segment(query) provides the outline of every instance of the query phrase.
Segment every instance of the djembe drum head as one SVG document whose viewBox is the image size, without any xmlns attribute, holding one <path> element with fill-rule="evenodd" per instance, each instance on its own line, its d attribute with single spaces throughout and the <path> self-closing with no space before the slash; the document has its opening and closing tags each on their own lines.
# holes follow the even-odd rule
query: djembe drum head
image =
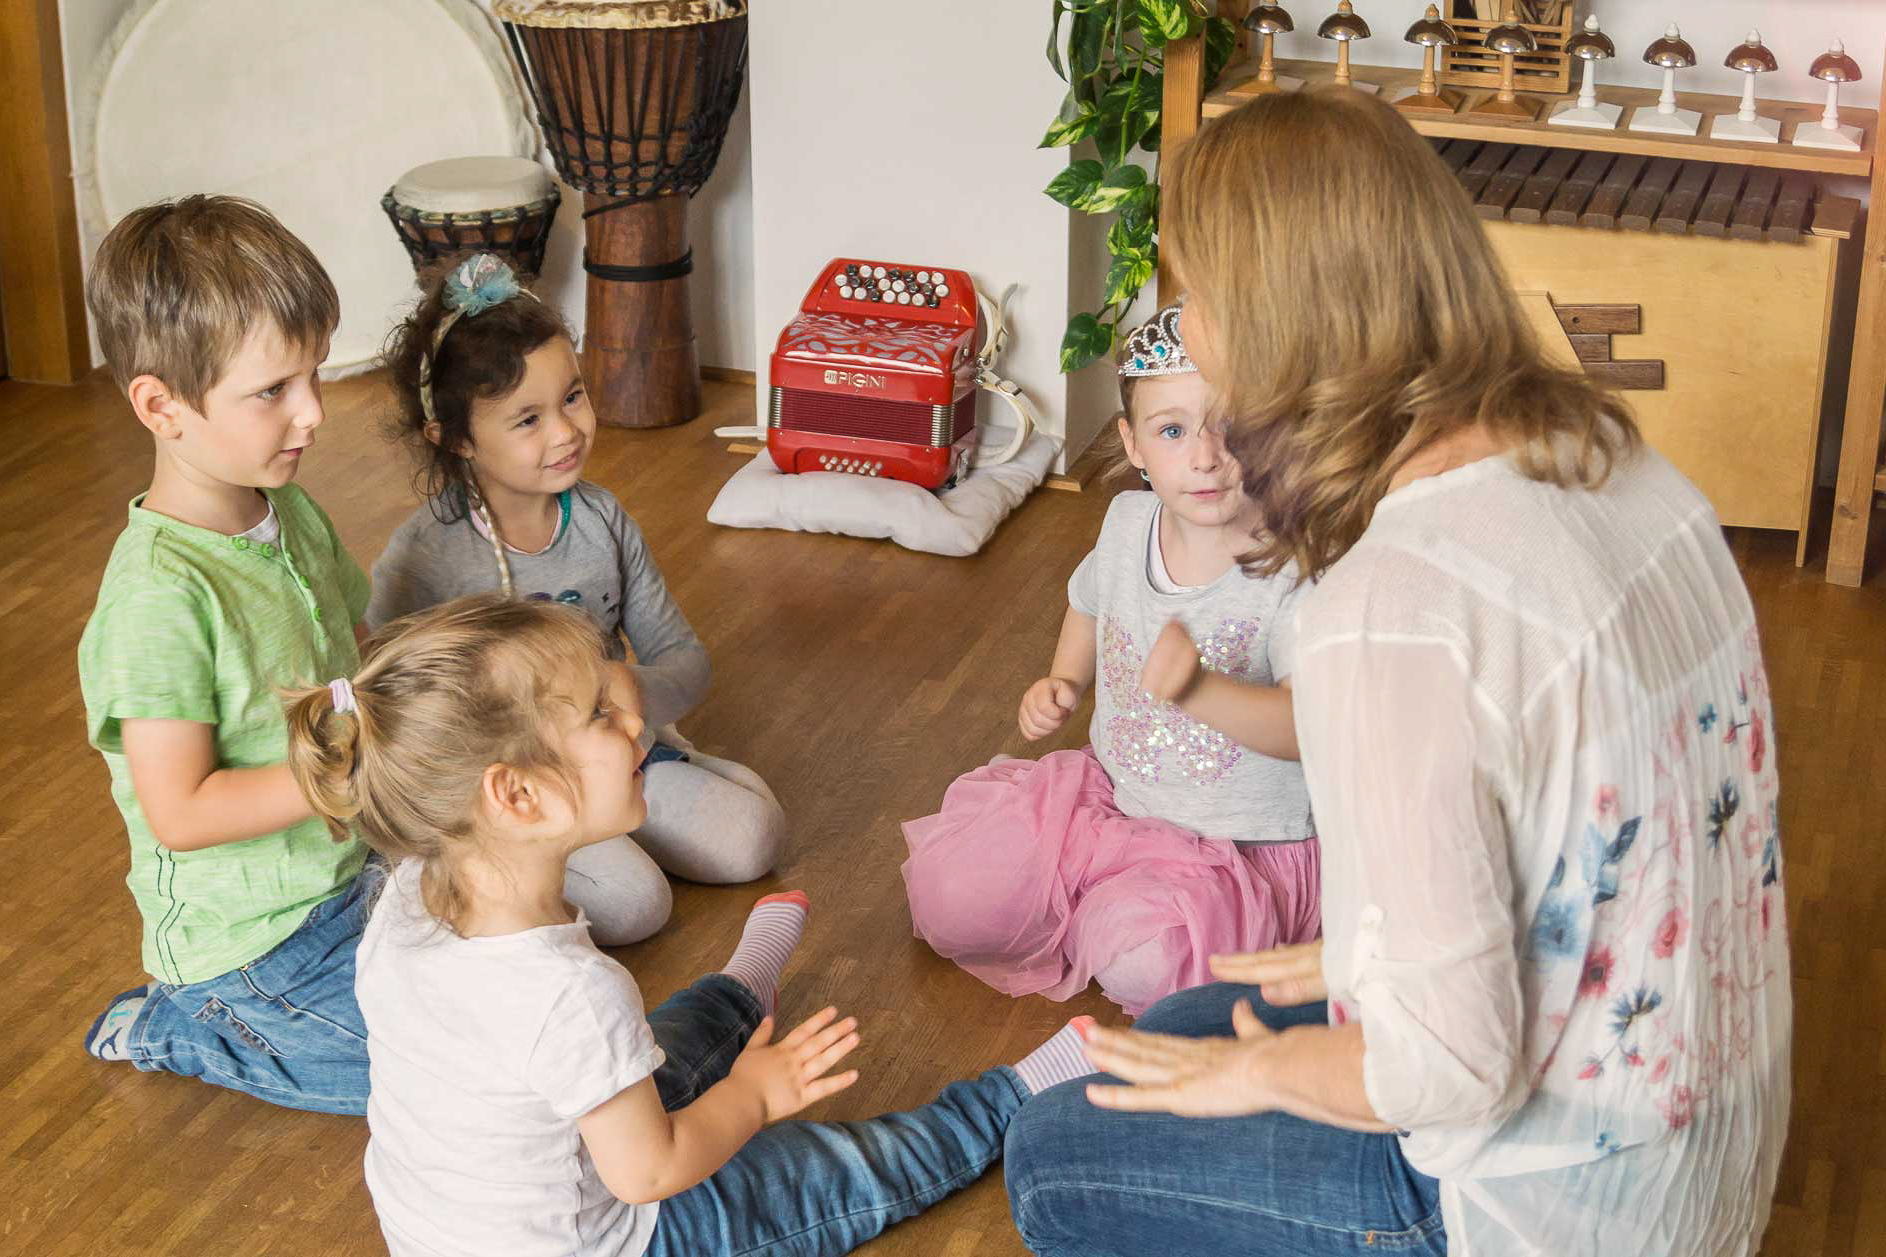
<svg viewBox="0 0 1886 1257">
<path fill-rule="evenodd" d="M 382 198 L 382 205 L 418 271 L 435 261 L 470 251 L 490 252 L 505 258 L 517 273 L 531 277 L 540 273 L 560 196 L 554 179 L 539 163 L 519 157 L 468 157 L 431 162 L 406 172 Z"/>
</svg>

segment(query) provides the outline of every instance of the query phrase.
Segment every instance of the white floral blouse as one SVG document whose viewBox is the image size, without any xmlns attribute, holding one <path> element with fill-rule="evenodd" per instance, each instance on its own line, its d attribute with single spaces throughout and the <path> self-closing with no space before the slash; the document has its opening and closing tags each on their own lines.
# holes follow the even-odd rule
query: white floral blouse
<svg viewBox="0 0 1886 1257">
<path fill-rule="evenodd" d="M 1362 1021 L 1367 1094 L 1380 1117 L 1401 1129 L 1409 1162 L 1439 1180 L 1451 1254 L 1731 1256 L 1756 1252 L 1767 1219 L 1789 1112 L 1790 995 L 1771 705 L 1751 603 L 1707 501 L 1661 457 L 1647 451 L 1619 468 L 1598 491 L 1564 490 L 1525 479 L 1507 458 L 1491 458 L 1396 489 L 1380 505 L 1367 532 L 1303 603 L 1295 687 L 1298 734 L 1323 844 L 1325 957 L 1332 1021 Z"/>
</svg>

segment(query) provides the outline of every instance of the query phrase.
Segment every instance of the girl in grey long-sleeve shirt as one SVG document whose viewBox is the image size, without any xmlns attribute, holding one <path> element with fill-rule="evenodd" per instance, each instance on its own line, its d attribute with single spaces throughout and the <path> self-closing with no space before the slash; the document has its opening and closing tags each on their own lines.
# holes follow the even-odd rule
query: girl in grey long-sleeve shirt
<svg viewBox="0 0 1886 1257">
<path fill-rule="evenodd" d="M 569 335 L 556 314 L 516 286 L 507 267 L 490 255 L 477 255 L 429 277 L 420 304 L 389 339 L 386 361 L 401 404 L 397 432 L 418 457 L 426 502 L 397 529 L 373 569 L 373 591 L 366 618 L 370 628 L 454 598 L 497 590 L 578 606 L 599 626 L 617 659 L 631 654 L 649 734 L 644 771 L 650 818 L 636 833 L 583 849 L 571 858 L 564 894 L 587 914 L 596 942 L 609 947 L 654 934 L 667 919 L 672 900 L 663 870 L 699 882 L 746 882 L 770 872 L 783 846 L 784 816 L 766 785 L 745 766 L 699 753 L 671 727 L 704 698 L 710 673 L 706 652 L 668 591 L 639 528 L 608 490 L 579 478 L 596 428 Z"/>
</svg>

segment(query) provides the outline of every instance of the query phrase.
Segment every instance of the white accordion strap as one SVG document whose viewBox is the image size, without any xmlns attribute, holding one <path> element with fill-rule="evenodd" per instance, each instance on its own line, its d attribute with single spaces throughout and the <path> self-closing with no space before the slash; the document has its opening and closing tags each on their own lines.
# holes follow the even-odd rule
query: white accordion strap
<svg viewBox="0 0 1886 1257">
<path fill-rule="evenodd" d="M 1006 321 L 1006 306 L 1019 285 L 1011 284 L 1003 292 L 999 302 L 993 302 L 978 289 L 975 295 L 989 325 L 989 334 L 978 360 L 977 385 L 1006 402 L 1015 413 L 1016 421 L 1014 434 L 1002 450 L 990 452 L 984 447 L 978 447 L 976 459 L 979 464 L 992 465 L 1008 462 L 1017 455 L 1040 421 L 1038 412 L 1032 402 L 1012 380 L 1001 378 L 994 369 L 994 364 L 1006 347 L 1009 337 Z"/>
</svg>

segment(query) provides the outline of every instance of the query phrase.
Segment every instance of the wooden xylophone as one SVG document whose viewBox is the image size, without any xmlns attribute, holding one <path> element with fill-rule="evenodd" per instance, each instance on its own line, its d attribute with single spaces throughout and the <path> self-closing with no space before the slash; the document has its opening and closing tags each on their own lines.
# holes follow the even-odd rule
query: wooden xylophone
<svg viewBox="0 0 1886 1257">
<path fill-rule="evenodd" d="M 1483 217 L 1495 221 L 1661 232 L 1795 243 L 1814 227 L 1815 189 L 1812 177 L 1803 173 L 1733 164 L 1456 139 L 1431 141 Z"/>
</svg>

